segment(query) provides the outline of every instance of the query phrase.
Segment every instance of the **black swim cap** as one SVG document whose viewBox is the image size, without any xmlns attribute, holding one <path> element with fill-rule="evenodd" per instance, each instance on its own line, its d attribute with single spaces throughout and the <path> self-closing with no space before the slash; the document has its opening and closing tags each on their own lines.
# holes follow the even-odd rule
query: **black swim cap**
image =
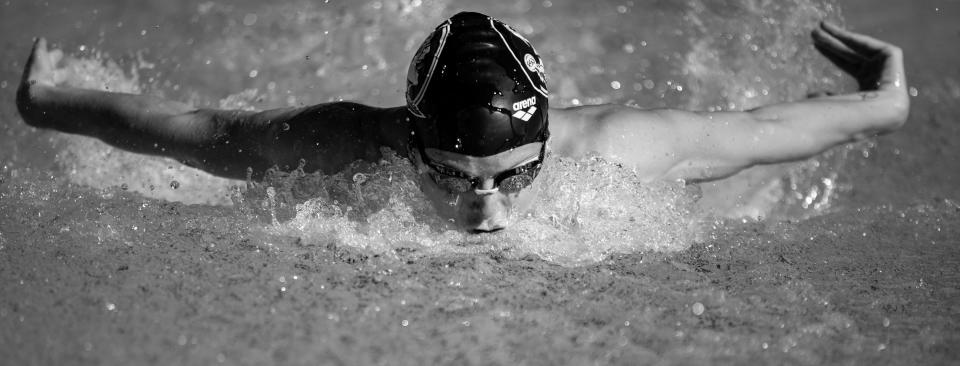
<svg viewBox="0 0 960 366">
<path fill-rule="evenodd" d="M 545 141 L 548 136 L 548 93 L 545 83 L 542 61 L 530 43 L 509 26 L 484 14 L 469 12 L 460 12 L 443 23 L 422 43 L 408 71 L 407 106 L 413 117 L 415 138 L 424 146 L 474 156 L 490 156 L 528 143 Z"/>
</svg>

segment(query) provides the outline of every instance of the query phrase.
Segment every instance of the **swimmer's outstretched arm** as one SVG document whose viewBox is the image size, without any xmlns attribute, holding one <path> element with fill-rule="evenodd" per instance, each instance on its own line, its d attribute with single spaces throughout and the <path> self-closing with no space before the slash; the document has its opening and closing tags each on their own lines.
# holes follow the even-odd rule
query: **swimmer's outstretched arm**
<svg viewBox="0 0 960 366">
<path fill-rule="evenodd" d="M 857 79 L 861 88 L 859 93 L 814 98 L 801 101 L 771 105 L 743 112 L 692 112 L 673 110 L 644 110 L 622 106 L 602 105 L 551 111 L 554 149 L 562 154 L 580 154 L 594 151 L 627 163 L 648 179 L 681 179 L 688 182 L 716 180 L 726 177 L 752 166 L 805 159 L 837 145 L 896 130 L 905 123 L 910 108 L 901 50 L 895 46 L 867 36 L 851 32 L 823 22 L 812 34 L 815 47 L 836 65 Z"/>
<path fill-rule="evenodd" d="M 396 144 L 381 144 L 385 134 L 403 134 L 402 127 L 393 122 L 402 109 L 380 109 L 353 103 L 332 103 L 300 108 L 287 108 L 258 112 L 197 109 L 186 104 L 145 95 L 124 94 L 55 86 L 55 64 L 61 56 L 59 51 L 48 52 L 45 40 L 38 39 L 26 65 L 17 96 L 17 106 L 24 120 L 32 126 L 97 137 L 110 144 L 129 151 L 170 157 L 220 176 L 243 179 L 250 168 L 256 178 L 270 167 L 278 166 L 282 169 L 295 169 L 303 158 L 306 164 L 305 170 L 333 172 L 358 159 L 374 160 L 379 158 L 379 146 Z"/>
</svg>

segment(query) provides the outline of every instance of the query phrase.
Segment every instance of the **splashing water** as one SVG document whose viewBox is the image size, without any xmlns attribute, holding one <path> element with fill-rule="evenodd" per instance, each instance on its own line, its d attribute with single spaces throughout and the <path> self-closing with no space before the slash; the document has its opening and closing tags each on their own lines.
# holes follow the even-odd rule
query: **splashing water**
<svg viewBox="0 0 960 366">
<path fill-rule="evenodd" d="M 596 158 L 575 161 L 550 155 L 538 183 L 541 187 L 535 207 L 507 230 L 493 234 L 477 235 L 467 234 L 440 220 L 417 186 L 413 165 L 384 148 L 384 159 L 378 163 L 356 163 L 336 175 L 273 172 L 261 183 L 252 183 L 236 200 L 240 209 L 270 223 L 263 231 L 279 236 L 298 236 L 303 243 L 331 243 L 364 249 L 373 253 L 411 257 L 440 254 L 493 252 L 508 258 L 518 258 L 532 254 L 557 263 L 572 265 L 596 262 L 613 253 L 629 253 L 639 251 L 675 251 L 685 249 L 701 231 L 693 211 L 699 190 L 695 187 L 666 183 L 639 184 L 636 176 L 619 165 Z"/>
</svg>

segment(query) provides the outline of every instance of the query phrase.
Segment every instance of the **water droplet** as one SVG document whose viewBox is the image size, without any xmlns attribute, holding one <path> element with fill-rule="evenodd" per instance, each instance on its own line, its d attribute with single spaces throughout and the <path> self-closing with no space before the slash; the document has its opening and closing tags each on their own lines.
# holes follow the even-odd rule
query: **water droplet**
<svg viewBox="0 0 960 366">
<path fill-rule="evenodd" d="M 180 185 L 181 184 L 177 181 L 175 180 L 170 182 L 170 187 L 173 189 L 178 189 Z"/>
<path fill-rule="evenodd" d="M 911 97 L 915 97 L 918 96 L 918 89 L 914 87 L 910 87 L 909 90 L 909 94 Z"/>
<path fill-rule="evenodd" d="M 357 184 L 362 184 L 366 182 L 368 178 L 365 174 L 361 173 L 357 173 L 353 175 L 353 181 Z"/>
<path fill-rule="evenodd" d="M 401 324 L 403 327 L 407 327 L 409 325 L 409 321 L 405 319 L 403 320 L 402 320 Z"/>
<path fill-rule="evenodd" d="M 249 77 L 252 78 L 253 78 L 257 77 L 258 73 L 258 70 L 251 70 L 249 73 Z"/>
<path fill-rule="evenodd" d="M 697 302 L 693 304 L 692 308 L 692 312 L 696 315 L 698 316 L 702 314 L 705 310 L 705 308 L 703 304 L 699 302 Z"/>
<path fill-rule="evenodd" d="M 635 48 L 633 44 L 628 43 L 623 46 L 624 53 L 625 52 L 631 55 L 635 50 Z"/>
<path fill-rule="evenodd" d="M 248 13 L 250 14 L 246 14 L 243 20 L 243 24 L 247 26 L 250 26 L 254 25 L 257 21 L 257 15 L 252 13 Z"/>
<path fill-rule="evenodd" d="M 621 86 L 620 82 L 618 81 L 612 81 L 610 84 L 611 88 L 612 88 L 615 90 L 619 90 Z"/>
<path fill-rule="evenodd" d="M 116 310 L 116 305 L 112 303 L 107 302 L 105 305 L 105 306 L 108 311 L 112 311 Z"/>
</svg>

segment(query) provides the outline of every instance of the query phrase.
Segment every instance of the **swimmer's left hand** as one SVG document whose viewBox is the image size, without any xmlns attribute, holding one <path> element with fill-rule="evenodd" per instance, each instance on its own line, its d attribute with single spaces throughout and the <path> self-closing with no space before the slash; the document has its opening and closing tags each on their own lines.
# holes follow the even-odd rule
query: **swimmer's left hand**
<svg viewBox="0 0 960 366">
<path fill-rule="evenodd" d="M 849 31 L 827 22 L 822 22 L 812 33 L 814 45 L 820 52 L 837 66 L 852 76 L 858 81 L 861 91 L 872 91 L 887 90 L 901 92 L 905 95 L 906 85 L 902 50 L 895 45 L 864 35 Z"/>
</svg>

